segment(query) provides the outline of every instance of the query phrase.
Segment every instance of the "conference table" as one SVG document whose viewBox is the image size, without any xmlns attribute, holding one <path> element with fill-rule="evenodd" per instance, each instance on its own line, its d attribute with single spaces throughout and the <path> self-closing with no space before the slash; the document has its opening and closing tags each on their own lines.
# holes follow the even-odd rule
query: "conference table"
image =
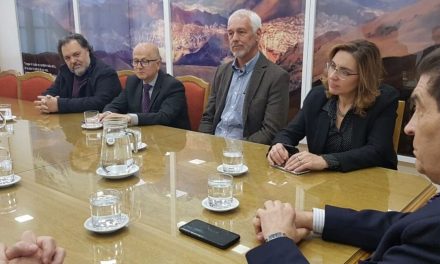
<svg viewBox="0 0 440 264">
<path fill-rule="evenodd" d="M 244 161 L 249 169 L 245 175 L 233 177 L 234 195 L 240 202 L 239 207 L 231 211 L 220 213 L 208 211 L 200 203 L 207 195 L 207 175 L 217 172 L 217 166 L 221 164 L 223 147 L 231 142 L 226 139 L 196 132 L 161 126 L 142 126 L 142 141 L 147 144 L 147 148 L 133 154 L 135 162 L 141 167 L 135 176 L 117 180 L 106 179 L 96 174 L 100 157 L 102 130 L 85 130 L 81 128 L 83 113 L 67 114 L 39 114 L 31 102 L 8 98 L 0 98 L 0 103 L 10 103 L 16 119 L 0 130 L 0 146 L 9 148 L 13 159 L 15 173 L 21 177 L 21 182 L 7 188 L 0 188 L 0 241 L 11 244 L 18 240 L 25 230 L 33 230 L 37 235 L 52 235 L 67 252 L 65 263 L 246 263 L 245 253 L 258 245 L 251 222 L 257 209 L 268 199 L 290 202 L 298 209 L 310 210 L 314 207 L 322 208 L 327 204 L 358 209 L 412 211 L 423 205 L 435 192 L 435 187 L 427 180 L 422 177 L 382 168 L 373 168 L 344 173 L 327 171 L 310 173 L 297 176 L 270 167 L 266 160 L 267 145 L 238 141 L 231 143 L 242 145 L 244 156 Z M 90 216 L 89 199 L 90 193 L 109 188 L 119 190 L 122 194 L 122 211 L 130 217 L 128 226 L 116 232 L 107 234 L 97 234 L 86 230 L 82 224 Z M 328 242 L 312 237 L 298 244 L 300 249 L 311 263 L 353 263 L 369 254 L 355 247 Z M 239 234 L 241 238 L 237 244 L 226 250 L 219 249 L 181 234 L 177 227 L 194 219 L 199 219 Z"/>
</svg>

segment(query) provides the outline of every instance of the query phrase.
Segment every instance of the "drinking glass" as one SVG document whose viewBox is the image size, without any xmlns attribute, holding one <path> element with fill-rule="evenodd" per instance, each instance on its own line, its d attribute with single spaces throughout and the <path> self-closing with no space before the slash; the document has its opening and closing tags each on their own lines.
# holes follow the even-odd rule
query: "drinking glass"
<svg viewBox="0 0 440 264">
<path fill-rule="evenodd" d="M 242 171 L 243 163 L 243 154 L 241 149 L 235 148 L 227 147 L 223 149 L 223 159 L 222 157 L 223 166 L 222 164 L 223 172 L 228 173 L 239 173 Z"/>
<path fill-rule="evenodd" d="M 9 136 L 14 134 L 14 125 L 12 124 L 6 124 L 3 126 L 0 125 L 0 136 Z"/>
<path fill-rule="evenodd" d="M 118 264 L 123 263 L 124 257 L 124 251 L 123 244 L 122 240 L 105 240 L 101 239 L 99 240 L 95 240 L 93 245 L 94 255 L 94 264 Z"/>
<path fill-rule="evenodd" d="M 3 116 L 3 117 L 7 119 L 7 120 L 12 118 L 11 104 L 0 104 L 0 112 Z"/>
<path fill-rule="evenodd" d="M 92 225 L 96 228 L 109 228 L 116 227 L 120 224 L 121 220 L 121 195 L 118 190 L 110 189 L 104 189 L 90 195 L 90 205 L 92 221 Z"/>
<path fill-rule="evenodd" d="M 99 111 L 95 110 L 91 110 L 89 111 L 85 111 L 84 114 L 84 123 L 87 127 L 91 128 L 100 126 L 99 121 Z"/>
<path fill-rule="evenodd" d="M 217 173 L 208 175 L 208 198 L 209 206 L 217 209 L 228 208 L 231 206 L 233 199 L 233 178 L 231 175 L 223 173 Z"/>
<path fill-rule="evenodd" d="M 12 183 L 14 179 L 14 173 L 12 164 L 12 160 L 10 156 L 10 154 L 8 150 L 2 147 L 0 147 L 0 185 Z"/>
</svg>

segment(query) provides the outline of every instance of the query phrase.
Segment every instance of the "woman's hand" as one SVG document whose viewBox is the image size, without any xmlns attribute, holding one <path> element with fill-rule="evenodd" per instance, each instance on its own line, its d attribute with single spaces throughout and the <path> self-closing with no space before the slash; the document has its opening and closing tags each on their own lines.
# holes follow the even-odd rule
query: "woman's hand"
<svg viewBox="0 0 440 264">
<path fill-rule="evenodd" d="M 278 144 L 273 145 L 267 156 L 267 159 L 269 163 L 271 166 L 276 165 L 283 166 L 286 161 L 289 157 L 289 153 L 281 143 L 276 143 Z"/>
<path fill-rule="evenodd" d="M 302 151 L 291 156 L 286 163 L 284 167 L 287 170 L 297 172 L 301 172 L 307 170 L 323 170 L 329 167 L 327 163 L 321 156 L 311 153 L 307 151 Z"/>
</svg>

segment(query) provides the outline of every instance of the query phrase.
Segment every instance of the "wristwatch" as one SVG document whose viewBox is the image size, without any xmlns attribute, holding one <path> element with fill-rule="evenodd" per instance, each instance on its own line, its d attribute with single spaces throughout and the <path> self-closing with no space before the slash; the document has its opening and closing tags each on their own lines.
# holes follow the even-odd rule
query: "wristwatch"
<svg viewBox="0 0 440 264">
<path fill-rule="evenodd" d="M 282 232 L 278 232 L 271 234 L 266 238 L 265 242 L 268 242 L 277 238 L 284 237 L 286 237 L 286 234 Z"/>
</svg>

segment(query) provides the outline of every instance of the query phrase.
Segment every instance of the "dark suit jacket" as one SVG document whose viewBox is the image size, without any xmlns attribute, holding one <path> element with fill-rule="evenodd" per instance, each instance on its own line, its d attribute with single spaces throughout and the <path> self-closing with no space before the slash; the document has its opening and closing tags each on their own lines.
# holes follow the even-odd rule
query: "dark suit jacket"
<svg viewBox="0 0 440 264">
<path fill-rule="evenodd" d="M 74 75 L 65 64 L 61 66 L 59 72 L 53 85 L 46 90 L 43 95 L 59 96 L 58 101 L 58 108 L 60 113 L 83 112 L 89 110 L 95 110 L 102 111 L 105 105 L 112 101 L 121 91 L 121 85 L 117 75 L 116 71 L 96 58 L 93 54 L 90 54 L 91 62 L 90 66 L 86 73 L 87 82 L 80 87 L 79 98 L 72 98 L 73 79 Z"/>
<path fill-rule="evenodd" d="M 277 132 L 287 124 L 287 119 L 289 103 L 289 92 L 288 88 L 289 80 L 289 75 L 282 68 L 266 59 L 265 55 L 261 54 L 256 64 L 247 88 L 243 108 L 243 138 L 250 141 L 265 144 L 269 144 Z M 202 116 L 199 128 L 200 132 L 214 134 L 218 123 L 220 122 L 222 113 L 224 109 L 233 74 L 232 69 L 232 61 L 218 67 L 213 81 L 211 87 L 211 92 L 206 109 Z"/>
<path fill-rule="evenodd" d="M 322 238 L 325 240 L 352 245 L 370 251 L 375 251 L 371 258 L 358 263 L 366 264 L 381 263 L 391 263 L 396 264 L 405 263 L 424 263 L 429 264 L 440 263 L 440 199 L 438 198 L 413 213 L 381 212 L 372 210 L 356 211 L 348 209 L 326 206 L 325 214 L 325 223 Z M 279 238 L 264 244 L 248 252 L 247 256 L 248 262 L 252 264 L 273 263 L 281 264 L 294 263 L 308 263 L 292 240 L 285 238 Z"/>
<path fill-rule="evenodd" d="M 352 149 L 346 152 L 332 153 L 340 163 L 340 170 L 345 172 L 364 168 L 377 166 L 394 169 L 397 169 L 397 157 L 393 147 L 393 135 L 396 116 L 396 111 L 398 103 L 398 92 L 393 88 L 384 84 L 380 88 L 381 93 L 376 99 L 375 103 L 368 109 L 365 117 L 354 115 L 352 135 Z M 296 146 L 306 135 L 308 148 L 311 153 L 318 154 L 329 154 L 323 153 L 325 146 L 330 126 L 330 119 L 327 112 L 321 108 L 328 102 L 323 85 L 313 88 L 304 101 L 303 107 L 289 124 L 275 136 L 272 144 L 281 143 Z"/>
<path fill-rule="evenodd" d="M 163 125 L 186 129 L 190 129 L 185 92 L 183 84 L 172 76 L 161 71 L 159 71 L 157 79 L 153 89 L 148 113 L 142 113 L 141 101 L 142 103 L 143 82 L 134 75 L 128 77 L 125 89 L 109 104 L 103 110 L 108 111 L 125 114 L 130 113 L 136 113 L 138 117 L 138 125 Z"/>
</svg>

